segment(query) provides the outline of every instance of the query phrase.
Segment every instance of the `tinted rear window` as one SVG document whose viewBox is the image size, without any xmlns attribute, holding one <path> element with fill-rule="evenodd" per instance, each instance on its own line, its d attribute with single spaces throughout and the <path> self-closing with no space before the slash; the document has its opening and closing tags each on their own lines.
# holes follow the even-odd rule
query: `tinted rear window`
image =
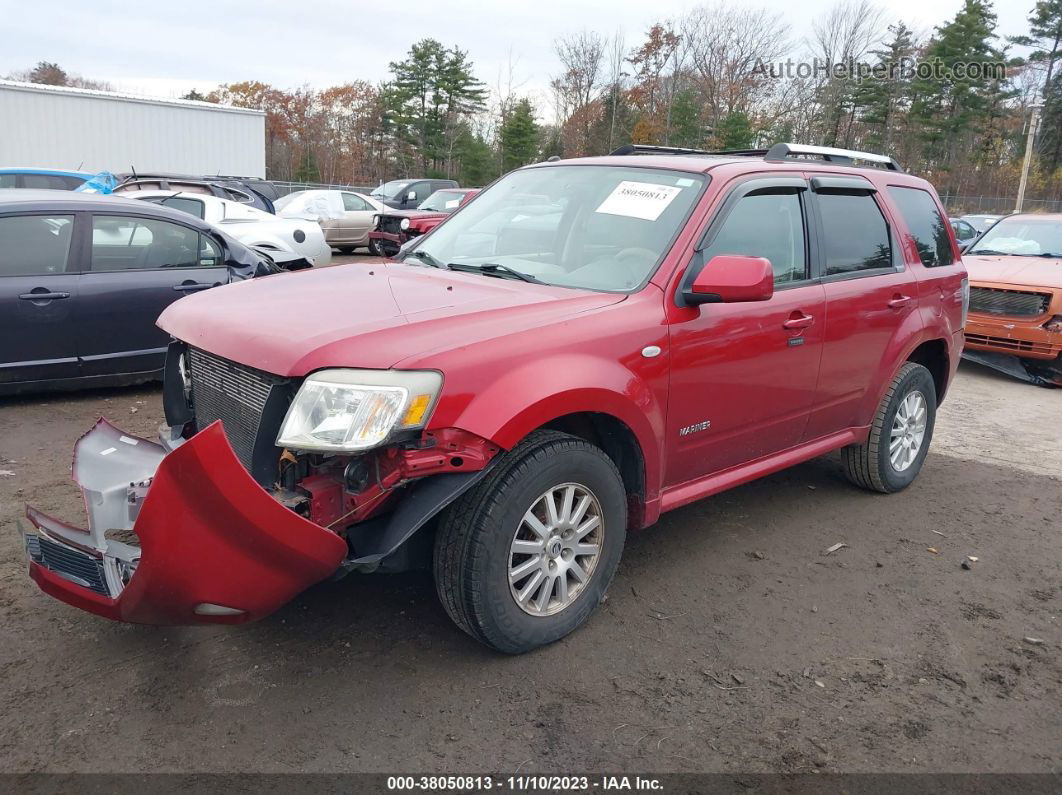
<svg viewBox="0 0 1062 795">
<path fill-rule="evenodd" d="M 927 267 L 952 265 L 954 261 L 953 251 L 947 229 L 947 222 L 940 213 L 931 195 L 924 190 L 890 185 L 889 192 L 903 219 L 917 248 L 922 264 Z"/>
<path fill-rule="evenodd" d="M 821 213 L 824 235 L 825 275 L 836 275 L 891 267 L 892 261 L 890 237 L 887 224 L 872 195 L 864 193 L 818 193 L 818 202 Z"/>
</svg>

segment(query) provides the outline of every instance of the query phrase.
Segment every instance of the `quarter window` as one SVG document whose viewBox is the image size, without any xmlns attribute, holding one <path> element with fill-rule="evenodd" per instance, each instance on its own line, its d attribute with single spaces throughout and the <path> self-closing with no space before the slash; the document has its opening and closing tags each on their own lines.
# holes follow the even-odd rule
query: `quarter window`
<svg viewBox="0 0 1062 795">
<path fill-rule="evenodd" d="M 66 270 L 73 226 L 73 216 L 57 216 L 27 215 L 0 218 L 0 276 L 36 275 L 61 273 Z"/>
<path fill-rule="evenodd" d="M 889 186 L 889 192 L 896 204 L 918 251 L 922 264 L 927 267 L 943 266 L 953 264 L 954 258 L 950 237 L 947 231 L 947 223 L 930 194 L 921 189 L 896 186 Z M 961 239 L 969 239 L 977 234 L 966 222 L 960 221 Z M 963 226 L 969 228 L 969 233 L 963 230 Z"/>
<path fill-rule="evenodd" d="M 817 197 L 824 235 L 824 274 L 828 276 L 846 274 L 892 267 L 892 248 L 888 226 L 873 196 L 868 193 L 819 193 Z"/>
<path fill-rule="evenodd" d="M 800 197 L 796 190 L 785 192 L 759 193 L 742 197 L 724 220 L 722 226 L 704 252 L 705 262 L 710 261 L 711 257 L 722 254 L 748 255 L 767 258 L 771 262 L 776 285 L 807 279 L 804 228 Z"/>
<path fill-rule="evenodd" d="M 92 242 L 92 271 L 138 270 L 164 268 L 210 267 L 221 264 L 221 252 L 216 243 L 195 230 L 178 224 L 152 219 L 103 215 L 93 217 Z"/>
</svg>

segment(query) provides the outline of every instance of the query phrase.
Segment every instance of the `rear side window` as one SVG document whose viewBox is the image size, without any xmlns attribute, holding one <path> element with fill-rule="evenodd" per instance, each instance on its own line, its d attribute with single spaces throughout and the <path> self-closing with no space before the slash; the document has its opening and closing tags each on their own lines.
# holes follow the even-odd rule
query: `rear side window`
<svg viewBox="0 0 1062 795">
<path fill-rule="evenodd" d="M 72 186 L 68 184 L 66 178 L 56 175 L 30 174 L 25 174 L 23 177 L 23 186 L 28 189 L 42 189 L 67 190 L 77 186 L 80 182 Z"/>
<path fill-rule="evenodd" d="M 918 251 L 922 264 L 926 267 L 931 267 L 951 265 L 955 261 L 950 239 L 947 230 L 947 222 L 940 213 L 931 195 L 922 189 L 896 186 L 890 186 L 888 190 L 903 218 Z"/>
<path fill-rule="evenodd" d="M 205 210 L 204 203 L 200 200 L 181 197 L 171 197 L 163 199 L 160 203 L 165 206 L 182 211 L 201 219 L 205 218 Z"/>
<path fill-rule="evenodd" d="M 714 256 L 724 254 L 756 256 L 768 258 L 772 264 L 775 285 L 806 279 L 806 263 L 804 229 L 800 198 L 796 191 L 781 192 L 753 194 L 741 198 L 724 220 L 722 226 L 704 252 L 706 264 Z"/>
<path fill-rule="evenodd" d="M 0 189 L 7 188 L 16 188 L 17 186 L 18 176 L 15 174 L 0 174 Z"/>
<path fill-rule="evenodd" d="M 68 215 L 62 216 L 26 215 L 0 218 L 0 276 L 37 275 L 65 272 L 73 227 L 73 216 Z"/>
<path fill-rule="evenodd" d="M 342 198 L 345 211 L 366 211 L 372 208 L 362 199 L 354 194 L 343 192 Z"/>
<path fill-rule="evenodd" d="M 888 226 L 873 196 L 868 193 L 818 193 L 817 198 L 824 235 L 824 275 L 840 275 L 892 267 L 892 252 Z"/>
</svg>

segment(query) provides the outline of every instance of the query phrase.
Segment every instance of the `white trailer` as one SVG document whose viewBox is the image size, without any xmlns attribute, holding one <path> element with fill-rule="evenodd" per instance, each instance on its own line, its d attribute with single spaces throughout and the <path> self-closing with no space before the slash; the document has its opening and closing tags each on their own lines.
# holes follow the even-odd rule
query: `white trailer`
<svg viewBox="0 0 1062 795">
<path fill-rule="evenodd" d="M 0 80 L 0 167 L 27 167 L 96 172 L 163 172 L 201 175 L 208 174 L 265 177 L 265 114 L 261 111 L 186 100 L 158 99 L 113 92 L 60 87 Z"/>
</svg>

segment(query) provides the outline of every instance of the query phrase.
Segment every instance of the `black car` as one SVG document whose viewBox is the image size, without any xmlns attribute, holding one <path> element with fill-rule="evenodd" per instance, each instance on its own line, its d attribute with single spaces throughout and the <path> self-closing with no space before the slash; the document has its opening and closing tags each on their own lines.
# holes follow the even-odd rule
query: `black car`
<svg viewBox="0 0 1062 795">
<path fill-rule="evenodd" d="M 154 325 L 163 308 L 186 294 L 281 270 L 266 254 L 254 251 L 189 214 L 146 202 L 92 194 L 17 189 L 0 193 L 0 395 L 50 388 L 115 385 L 141 382 L 160 378 L 169 337 Z"/>
<path fill-rule="evenodd" d="M 118 184 L 112 191 L 117 194 L 139 191 L 171 190 L 175 192 L 201 193 L 247 204 L 269 213 L 275 214 L 274 202 L 280 197 L 280 193 L 271 182 L 259 178 L 216 175 L 201 176 L 161 173 L 123 173 L 115 175 Z"/>
<path fill-rule="evenodd" d="M 449 179 L 422 179 L 406 179 L 394 180 L 381 185 L 372 191 L 370 195 L 387 206 L 397 209 L 414 209 L 430 195 L 439 190 L 454 189 L 460 187 L 457 181 Z"/>
</svg>

